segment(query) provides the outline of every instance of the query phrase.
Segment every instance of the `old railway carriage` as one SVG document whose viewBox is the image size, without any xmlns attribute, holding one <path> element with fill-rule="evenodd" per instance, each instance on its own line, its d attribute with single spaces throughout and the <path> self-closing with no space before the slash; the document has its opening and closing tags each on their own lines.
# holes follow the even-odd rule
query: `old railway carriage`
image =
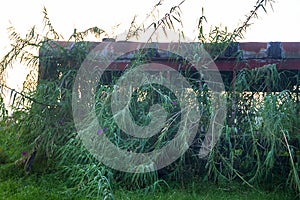
<svg viewBox="0 0 300 200">
<path fill-rule="evenodd" d="M 247 42 L 245 43 L 233 43 L 227 46 L 226 50 L 221 54 L 216 57 L 214 56 L 216 48 L 211 48 L 209 44 L 204 47 L 208 51 L 221 74 L 227 89 L 231 88 L 238 73 L 243 69 L 257 69 L 266 65 L 275 64 L 279 72 L 285 71 L 282 79 L 277 86 L 277 90 L 288 89 L 293 89 L 298 83 L 297 77 L 300 67 L 300 42 Z M 42 46 L 40 50 L 40 70 L 39 79 L 56 79 L 59 75 L 60 67 L 67 65 L 72 68 L 79 68 L 87 54 L 101 43 L 95 42 L 78 42 L 52 41 Z M 173 54 L 164 50 L 168 48 L 168 43 L 152 43 L 147 46 L 147 50 L 148 62 L 163 64 L 172 68 L 178 71 L 193 70 L 193 67 L 182 59 L 175 58 Z M 117 59 L 106 69 L 107 77 L 102 81 L 109 83 L 111 74 L 117 75 L 126 69 L 134 59 L 133 52 L 128 52 Z M 118 43 L 111 39 L 103 41 L 112 43 L 111 44 L 130 46 L 130 49 L 138 49 L 142 47 L 139 43 L 119 41 Z M 159 65 L 151 65 L 150 71 L 162 71 Z M 192 46 L 196 43 L 191 43 L 186 45 Z M 253 88 L 255 91 L 255 83 L 253 83 Z"/>
</svg>

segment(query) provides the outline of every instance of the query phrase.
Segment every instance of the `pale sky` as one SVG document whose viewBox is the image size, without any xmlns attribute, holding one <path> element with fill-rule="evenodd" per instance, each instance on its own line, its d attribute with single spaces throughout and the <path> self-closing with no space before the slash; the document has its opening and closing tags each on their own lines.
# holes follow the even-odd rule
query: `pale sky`
<svg viewBox="0 0 300 200">
<path fill-rule="evenodd" d="M 117 34 L 127 30 L 133 17 L 137 15 L 137 21 L 141 22 L 145 19 L 145 15 L 151 10 L 151 7 L 159 0 L 110 0 L 106 1 L 102 0 L 87 0 L 83 1 L 65 0 L 11 0 L 4 3 L 0 7 L 0 51 L 8 45 L 6 28 L 12 25 L 21 33 L 26 34 L 24 33 L 34 25 L 42 26 L 42 20 L 43 16 L 42 11 L 43 6 L 46 6 L 50 18 L 57 31 L 61 33 L 67 38 L 72 33 L 74 28 L 81 30 L 94 26 L 98 26 L 111 34 Z M 201 15 L 201 8 L 203 7 L 208 21 L 208 25 L 219 25 L 228 26 L 230 30 L 238 25 L 245 19 L 245 15 L 252 9 L 257 0 L 186 0 L 182 7 L 183 30 L 187 36 L 193 39 L 198 35 L 196 29 L 198 20 Z M 276 0 L 273 6 L 274 10 L 268 8 L 268 14 L 261 12 L 259 20 L 253 20 L 254 23 L 248 31 L 246 37 L 243 41 L 300 41 L 300 29 L 298 26 L 298 20 L 300 20 L 300 0 Z M 163 5 L 159 11 L 161 17 L 165 12 L 169 10 L 171 6 L 175 5 L 182 0 L 165 0 Z M 110 30 L 119 23 L 120 25 L 115 31 Z M 148 20 L 152 21 L 152 17 Z"/>
<path fill-rule="evenodd" d="M 34 24 L 42 28 L 43 6 L 47 8 L 49 16 L 56 31 L 60 33 L 67 39 L 73 32 L 74 27 L 81 31 L 93 26 L 97 26 L 105 30 L 112 35 L 116 35 L 123 32 L 129 28 L 133 16 L 137 14 L 137 22 L 141 23 L 144 21 L 146 14 L 150 12 L 153 5 L 159 1 L 157 0 L 86 0 L 82 1 L 68 0 L 10 0 L 1 2 L 0 11 L 0 56 L 2 57 L 9 46 L 7 28 L 11 25 L 15 27 L 17 31 L 24 35 Z M 253 24 L 245 35 L 245 39 L 240 41 L 264 42 L 275 41 L 289 41 L 300 42 L 300 28 L 298 27 L 300 18 L 300 0 L 274 0 L 276 1 L 273 5 L 273 10 L 267 6 L 268 14 L 260 11 L 258 19 L 254 20 Z M 186 0 L 182 7 L 183 30 L 186 36 L 192 39 L 197 38 L 197 31 L 196 31 L 198 20 L 201 15 L 201 10 L 204 6 L 204 13 L 207 19 L 207 30 L 210 26 L 217 25 L 227 26 L 231 30 L 239 25 L 255 4 L 257 0 Z M 161 17 L 173 6 L 178 4 L 181 0 L 165 0 L 159 11 L 156 15 Z M 13 73 L 13 77 L 19 77 L 20 74 L 24 74 L 23 70 L 19 69 Z M 146 24 L 148 26 L 153 19 L 150 17 Z M 15 82 L 16 78 L 11 78 L 10 81 Z M 119 23 L 120 25 L 116 28 Z"/>
</svg>

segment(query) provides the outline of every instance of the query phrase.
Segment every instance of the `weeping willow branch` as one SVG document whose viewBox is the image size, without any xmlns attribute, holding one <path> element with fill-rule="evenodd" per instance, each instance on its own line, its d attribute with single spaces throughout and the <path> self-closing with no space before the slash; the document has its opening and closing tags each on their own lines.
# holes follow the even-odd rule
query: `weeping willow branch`
<svg viewBox="0 0 300 200">
<path fill-rule="evenodd" d="M 140 25 L 136 25 L 135 20 L 136 22 L 137 15 L 134 16 L 130 26 L 128 32 L 126 36 L 126 41 L 135 36 L 137 36 L 139 35 L 139 31 L 141 31 L 145 30 L 144 25 L 147 19 L 149 19 L 150 16 L 156 11 L 159 6 L 163 5 L 164 0 L 159 0 L 159 2 L 154 5 L 152 9 L 146 16 L 144 20 Z"/>
<path fill-rule="evenodd" d="M 15 89 L 3 84 L 2 85 L 1 83 L 0 88 L 5 88 L 11 91 L 11 94 L 19 95 L 24 99 L 26 99 L 34 103 L 40 104 L 40 105 L 53 107 L 57 105 L 52 104 L 52 105 L 44 103 L 44 102 L 39 101 L 34 98 L 31 97 L 27 95 L 22 92 L 20 92 L 16 90 Z"/>
<path fill-rule="evenodd" d="M 73 33 L 68 40 L 69 41 L 73 39 L 75 40 L 75 42 L 83 41 L 86 37 L 90 34 L 94 35 L 96 38 L 100 38 L 100 36 L 104 34 L 106 36 L 108 36 L 108 34 L 102 29 L 96 26 L 94 27 L 92 27 L 85 30 L 86 31 L 77 32 L 77 28 L 76 30 L 75 28 Z"/>
<path fill-rule="evenodd" d="M 209 33 L 207 38 L 204 33 L 204 30 L 203 23 L 207 21 L 205 16 L 204 15 L 204 11 L 202 8 L 202 15 L 199 20 L 198 25 L 199 32 L 198 39 L 203 45 L 208 44 L 213 47 L 217 47 L 211 50 L 214 52 L 208 52 L 211 53 L 214 60 L 215 60 L 221 55 L 222 55 L 232 42 L 234 42 L 245 37 L 244 36 L 243 34 L 247 31 L 247 28 L 251 26 L 251 23 L 250 23 L 253 18 L 257 18 L 259 10 L 263 9 L 264 12 L 267 13 L 267 11 L 266 7 L 268 2 L 272 9 L 272 3 L 274 3 L 274 0 L 258 0 L 253 8 L 246 17 L 245 21 L 242 24 L 242 25 L 234 29 L 232 33 L 228 32 L 226 26 L 224 30 L 222 30 L 218 27 L 214 27 Z"/>
<path fill-rule="evenodd" d="M 165 35 L 167 36 L 166 29 L 168 28 L 174 30 L 175 28 L 173 23 L 173 19 L 174 20 L 181 24 L 182 26 L 181 15 L 182 12 L 180 8 L 181 6 L 186 0 L 182 0 L 179 4 L 172 7 L 171 8 L 169 12 L 164 15 L 164 17 L 163 17 L 156 22 L 151 23 L 147 28 L 148 30 L 152 25 L 154 28 L 154 30 L 150 36 L 147 42 L 149 42 L 150 41 L 152 37 L 159 28 L 160 27 L 162 27 L 163 30 Z"/>
<path fill-rule="evenodd" d="M 291 151 L 290 146 L 287 139 L 285 132 L 282 130 L 281 130 L 283 135 L 286 146 L 287 147 L 290 160 L 292 168 L 292 170 L 294 177 L 295 183 L 298 191 L 300 194 L 300 182 L 299 175 L 297 170 L 293 159 L 294 159 Z"/>
<path fill-rule="evenodd" d="M 46 34 L 47 39 L 48 38 L 52 35 L 53 39 L 55 40 L 59 40 L 60 38 L 64 38 L 61 35 L 56 32 L 54 28 L 48 15 L 48 11 L 47 11 L 46 7 L 43 7 L 43 12 L 44 16 L 43 20 L 44 24 L 44 28 L 48 28 L 48 30 Z"/>
<path fill-rule="evenodd" d="M 253 10 L 250 11 L 250 14 L 246 15 L 246 19 L 240 27 L 236 28 L 233 32 L 231 36 L 230 41 L 236 41 L 238 37 L 240 39 L 244 37 L 243 34 L 243 32 L 246 32 L 247 28 L 251 25 L 250 21 L 254 18 L 257 18 L 258 16 L 258 11 L 261 9 L 263 9 L 266 14 L 267 12 L 267 11 L 265 7 L 267 4 L 268 2 L 273 9 L 272 4 L 273 2 L 274 4 L 274 0 L 258 0 L 255 5 Z"/>
</svg>

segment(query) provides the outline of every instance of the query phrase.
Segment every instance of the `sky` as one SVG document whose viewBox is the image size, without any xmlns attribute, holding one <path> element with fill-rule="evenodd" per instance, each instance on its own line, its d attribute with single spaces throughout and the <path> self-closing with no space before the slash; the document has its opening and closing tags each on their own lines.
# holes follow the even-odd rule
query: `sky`
<svg viewBox="0 0 300 200">
<path fill-rule="evenodd" d="M 84 30 L 93 26 L 97 26 L 105 30 L 111 35 L 120 33 L 128 29 L 134 16 L 137 15 L 137 22 L 142 24 L 146 14 L 150 12 L 153 6 L 159 0 L 128 0 L 124 1 L 116 0 L 108 0 L 110 1 L 98 0 L 73 1 L 65 0 L 12 0 L 4 2 L 0 9 L 0 55 L 3 55 L 2 51 L 9 43 L 6 29 L 10 26 L 14 26 L 21 34 L 25 34 L 33 25 L 42 25 L 43 14 L 42 11 L 44 5 L 47 8 L 49 16 L 56 30 L 67 38 L 72 33 L 74 28 L 78 30 Z M 182 6 L 182 10 L 183 30 L 185 35 L 193 39 L 197 36 L 197 26 L 198 20 L 201 15 L 201 10 L 204 6 L 204 13 L 207 19 L 207 30 L 213 25 L 228 26 L 229 30 L 237 27 L 253 7 L 257 0 L 186 0 Z M 259 19 L 255 20 L 242 41 L 300 41 L 300 30 L 298 26 L 298 20 L 300 20 L 300 0 L 274 0 L 273 9 L 267 7 L 268 14 L 260 12 Z M 173 6 L 182 0 L 164 0 L 162 5 L 159 10 L 159 14 L 156 13 L 157 17 L 161 17 Z M 154 20 L 150 17 L 148 21 Z"/>
<path fill-rule="evenodd" d="M 90 27 L 97 26 L 103 29 L 112 36 L 122 33 L 129 28 L 131 22 L 134 16 L 137 15 L 136 21 L 139 25 L 144 22 L 148 25 L 154 20 L 158 19 L 168 12 L 172 6 L 176 5 L 182 0 L 164 0 L 163 5 L 159 7 L 159 11 L 155 12 L 155 16 L 149 16 L 148 21 L 144 21 L 147 15 L 159 0 L 111 0 L 107 1 L 101 0 L 86 0 L 82 1 L 66 0 L 11 0 L 7 1 L 2 1 L 0 8 L 0 57 L 2 57 L 9 48 L 9 42 L 7 28 L 11 26 L 15 27 L 16 31 L 23 35 L 33 26 L 43 27 L 43 7 L 45 6 L 51 21 L 56 31 L 60 33 L 67 39 L 73 32 L 75 27 L 80 32 Z M 207 22 L 205 27 L 207 31 L 213 26 L 227 26 L 229 30 L 233 30 L 245 20 L 245 15 L 249 13 L 254 6 L 257 0 L 187 0 L 181 5 L 183 27 L 181 28 L 186 36 L 193 40 L 197 37 L 197 25 L 203 7 Z M 300 18 L 300 0 L 274 0 L 273 10 L 267 5 L 268 14 L 259 11 L 259 18 L 252 21 L 253 25 L 246 31 L 245 38 L 239 42 L 267 42 L 271 41 L 300 42 L 300 29 L 298 26 Z M 25 73 L 24 68 L 20 68 L 10 73 L 8 84 L 14 84 L 17 80 L 22 81 Z"/>
</svg>

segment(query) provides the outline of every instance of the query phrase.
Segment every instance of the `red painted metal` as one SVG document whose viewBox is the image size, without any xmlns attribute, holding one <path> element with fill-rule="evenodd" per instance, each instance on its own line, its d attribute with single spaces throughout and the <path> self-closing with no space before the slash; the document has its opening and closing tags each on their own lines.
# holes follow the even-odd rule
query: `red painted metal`
<svg viewBox="0 0 300 200">
<path fill-rule="evenodd" d="M 269 64 L 276 64 L 277 68 L 281 70 L 300 70 L 300 42 L 283 42 L 277 44 L 278 48 L 273 48 L 275 52 L 280 52 L 280 55 L 271 55 L 270 57 L 270 48 L 272 45 L 272 43 L 249 42 L 245 43 L 238 43 L 239 58 L 226 57 L 222 56 L 214 61 L 220 71 L 237 71 L 243 68 L 247 68 L 251 69 L 263 66 Z M 117 71 L 124 70 L 126 66 L 131 62 L 129 61 L 119 61 L 110 66 L 108 70 Z M 72 49 L 74 44 L 73 42 L 58 41 L 52 44 L 53 47 L 58 48 L 60 46 L 66 49 Z M 167 65 L 174 68 L 178 68 L 178 64 L 169 61 L 169 59 L 165 57 L 155 59 L 155 62 Z M 89 42 L 91 50 L 96 47 L 100 43 L 96 42 Z M 131 42 L 126 42 L 126 45 L 130 45 L 137 48 L 139 43 Z M 167 48 L 168 43 L 158 43 L 159 48 Z M 153 66 L 151 70 L 155 71 L 160 69 Z M 58 57 L 53 59 L 59 59 Z"/>
</svg>

